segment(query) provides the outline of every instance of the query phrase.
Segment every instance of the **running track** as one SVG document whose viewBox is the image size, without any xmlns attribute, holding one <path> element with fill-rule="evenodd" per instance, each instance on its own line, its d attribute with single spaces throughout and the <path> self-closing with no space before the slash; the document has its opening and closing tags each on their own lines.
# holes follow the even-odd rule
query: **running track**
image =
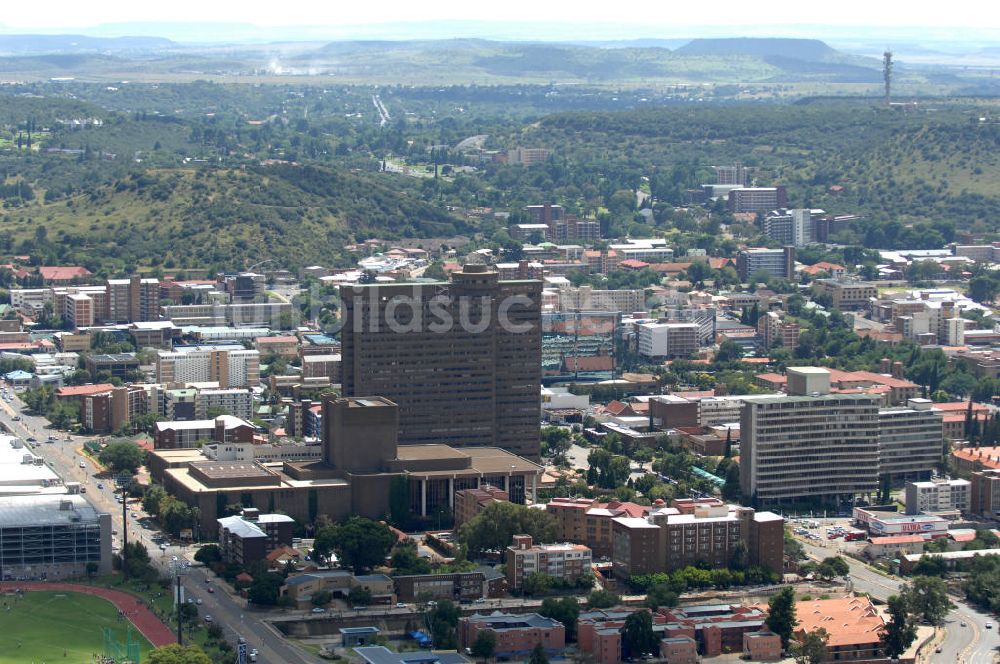
<svg viewBox="0 0 1000 664">
<path fill-rule="evenodd" d="M 111 602 L 120 610 L 124 612 L 132 624 L 156 647 L 167 645 L 176 642 L 176 635 L 162 623 L 150 609 L 146 608 L 136 596 L 123 591 L 79 584 L 48 582 L 2 582 L 0 586 L 1 592 L 12 592 L 18 588 L 27 591 L 39 591 L 78 592 L 98 596 Z"/>
</svg>

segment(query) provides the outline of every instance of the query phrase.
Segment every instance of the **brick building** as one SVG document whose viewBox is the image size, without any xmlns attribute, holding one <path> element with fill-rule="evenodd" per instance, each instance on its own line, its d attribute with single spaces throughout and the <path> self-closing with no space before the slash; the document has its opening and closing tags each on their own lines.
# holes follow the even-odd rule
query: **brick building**
<svg viewBox="0 0 1000 664">
<path fill-rule="evenodd" d="M 464 489 L 455 492 L 454 501 L 454 527 L 457 527 L 473 518 L 489 504 L 495 502 L 509 502 L 509 496 L 507 492 L 499 488 L 486 485 L 478 488 Z"/>
<path fill-rule="evenodd" d="M 460 619 L 458 630 L 459 644 L 461 648 L 472 648 L 480 631 L 489 630 L 496 634 L 495 657 L 501 659 L 526 659 L 537 644 L 541 643 L 549 656 L 562 654 L 565 644 L 565 627 L 558 621 L 534 613 L 526 614 L 507 614 L 496 611 L 488 615 L 474 614 Z"/>
<path fill-rule="evenodd" d="M 506 576 L 511 589 L 519 589 L 523 586 L 525 579 L 534 574 L 541 574 L 572 583 L 581 576 L 591 572 L 592 553 L 588 546 L 568 543 L 534 545 L 531 535 L 514 535 L 514 544 L 507 548 L 506 559 Z"/>
</svg>

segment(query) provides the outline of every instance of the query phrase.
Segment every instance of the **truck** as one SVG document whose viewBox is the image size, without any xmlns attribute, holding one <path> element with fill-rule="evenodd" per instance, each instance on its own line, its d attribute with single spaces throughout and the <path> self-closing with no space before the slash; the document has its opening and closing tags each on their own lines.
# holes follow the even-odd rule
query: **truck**
<svg viewBox="0 0 1000 664">
<path fill-rule="evenodd" d="M 866 533 L 863 531 L 857 530 L 859 531 L 849 531 L 845 533 L 844 537 L 845 541 L 858 541 L 866 539 Z"/>
</svg>

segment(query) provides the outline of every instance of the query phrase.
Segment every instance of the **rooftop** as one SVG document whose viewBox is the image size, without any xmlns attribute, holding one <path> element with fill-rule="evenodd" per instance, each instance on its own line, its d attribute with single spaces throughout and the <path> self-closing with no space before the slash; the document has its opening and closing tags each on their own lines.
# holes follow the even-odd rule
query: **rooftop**
<svg viewBox="0 0 1000 664">
<path fill-rule="evenodd" d="M 0 523 L 3 527 L 20 526 L 58 526 L 97 520 L 100 513 L 80 495 L 60 494 L 46 495 L 14 496 L 0 497 Z"/>
</svg>

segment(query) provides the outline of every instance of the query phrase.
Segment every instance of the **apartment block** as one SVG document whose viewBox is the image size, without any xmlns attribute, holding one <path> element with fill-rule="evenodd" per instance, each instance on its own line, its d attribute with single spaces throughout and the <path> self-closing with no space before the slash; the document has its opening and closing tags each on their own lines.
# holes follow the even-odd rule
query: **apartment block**
<svg viewBox="0 0 1000 664">
<path fill-rule="evenodd" d="M 292 543 L 294 520 L 289 516 L 282 514 L 259 514 L 257 509 L 247 508 L 241 514 L 218 519 L 220 549 L 224 562 L 234 562 L 241 565 L 264 559 L 270 552 L 282 546 L 288 546 Z"/>
<path fill-rule="evenodd" d="M 179 349 L 172 351 L 159 351 L 157 357 L 157 382 L 162 384 L 177 383 L 217 382 L 220 386 L 227 388 L 256 386 L 259 381 L 259 351 L 245 349 L 241 346 L 204 346 Z"/>
<path fill-rule="evenodd" d="M 749 183 L 749 169 L 738 163 L 733 165 L 719 166 L 714 166 L 713 169 L 716 174 L 716 184 L 723 185 L 736 185 L 740 187 L 746 187 Z"/>
<path fill-rule="evenodd" d="M 656 361 L 672 358 L 684 358 L 695 354 L 699 348 L 700 326 L 696 323 L 668 323 L 652 322 L 636 324 L 637 335 L 636 340 L 638 353 L 648 359 Z"/>
<path fill-rule="evenodd" d="M 784 186 L 775 187 L 740 187 L 732 189 L 728 192 L 728 205 L 729 211 L 734 213 L 749 212 L 756 212 L 761 213 L 780 208 L 787 207 L 787 194 Z"/>
<path fill-rule="evenodd" d="M 820 279 L 813 282 L 811 286 L 814 296 L 825 295 L 830 296 L 832 307 L 844 311 L 868 310 L 872 301 L 878 297 L 877 285 L 871 283 L 833 279 Z"/>
<path fill-rule="evenodd" d="M 738 275 L 742 282 L 747 282 L 756 272 L 764 272 L 773 277 L 788 279 L 794 279 L 795 247 L 787 246 L 781 249 L 753 248 L 742 250 L 737 255 L 736 267 Z"/>
<path fill-rule="evenodd" d="M 743 396 L 745 405 L 741 415 L 741 486 L 745 495 L 757 504 L 770 504 L 803 500 L 849 500 L 855 496 L 875 492 L 878 485 L 879 451 L 879 396 L 864 394 L 829 394 L 829 372 L 824 369 L 809 367 L 788 368 L 788 396 Z"/>
<path fill-rule="evenodd" d="M 930 481 L 907 482 L 905 489 L 905 509 L 907 515 L 915 515 L 923 513 L 936 514 L 966 512 L 970 507 L 970 495 L 972 491 L 972 484 L 969 480 L 961 479 L 935 479 Z"/>
<path fill-rule="evenodd" d="M 716 501 L 704 501 L 687 506 L 675 500 L 675 506 L 654 508 L 646 517 L 617 517 L 612 520 L 612 563 L 617 578 L 659 572 L 667 572 L 687 566 L 707 565 L 711 567 L 726 567 L 732 564 L 734 556 L 740 545 L 745 549 L 749 562 L 779 573 L 783 570 L 784 538 L 784 518 L 770 512 L 757 512 L 751 508 L 723 504 Z"/>
<path fill-rule="evenodd" d="M 505 490 L 487 485 L 478 488 L 464 489 L 455 492 L 453 514 L 454 512 L 454 527 L 456 528 L 475 517 L 490 504 L 496 502 L 509 502 L 509 495 Z"/>
<path fill-rule="evenodd" d="M 70 293 L 65 296 L 65 306 L 62 312 L 63 317 L 76 328 L 87 327 L 93 326 L 95 319 L 95 311 L 94 300 L 88 295 L 84 293 Z"/>
<path fill-rule="evenodd" d="M 629 502 L 613 501 L 604 504 L 594 499 L 562 497 L 552 499 L 546 506 L 546 511 L 556 518 L 559 526 L 560 539 L 579 544 L 583 544 L 590 548 L 593 556 L 603 558 L 612 556 L 612 520 L 621 516 L 639 518 L 648 514 L 651 507 Z"/>
<path fill-rule="evenodd" d="M 534 574 L 542 574 L 571 583 L 584 574 L 591 573 L 592 553 L 588 546 L 568 543 L 552 544 L 534 544 L 530 535 L 514 535 L 514 545 L 507 547 L 506 560 L 506 575 L 509 587 L 516 590 L 523 587 L 525 579 Z"/>
<path fill-rule="evenodd" d="M 757 329 L 765 348 L 770 348 L 776 346 L 793 349 L 797 346 L 800 333 L 800 327 L 797 323 L 783 320 L 779 312 L 769 311 L 761 315 L 758 320 Z"/>
<path fill-rule="evenodd" d="M 765 236 L 783 245 L 789 245 L 797 247 L 803 247 L 816 241 L 815 223 L 812 210 L 806 209 L 781 209 L 768 212 L 763 218 L 762 227 Z"/>
<path fill-rule="evenodd" d="M 555 289 L 546 289 L 546 293 L 554 293 L 555 311 L 604 311 L 628 313 L 645 310 L 645 293 L 643 289 L 595 290 L 592 286 L 584 285 L 577 288 L 566 286 Z"/>
<path fill-rule="evenodd" d="M 991 469 L 971 473 L 970 499 L 969 510 L 974 514 L 995 518 L 1000 517 L 1000 469 Z"/>
<path fill-rule="evenodd" d="M 249 389 L 238 388 L 222 389 L 209 389 L 198 389 L 194 400 L 195 408 L 194 419 L 209 419 L 209 412 L 230 415 L 245 420 L 250 420 L 254 417 L 253 400 L 253 392 Z"/>
<path fill-rule="evenodd" d="M 107 309 L 105 315 L 106 323 L 127 323 L 143 321 L 157 321 L 160 317 L 160 283 L 158 279 L 134 276 L 128 279 L 109 279 L 106 284 Z"/>
<path fill-rule="evenodd" d="M 494 445 L 528 457 L 538 457 L 540 408 L 538 397 L 541 381 L 541 283 L 537 281 L 499 281 L 497 273 L 482 265 L 468 265 L 460 272 L 454 272 L 450 283 L 406 285 L 372 285 L 341 288 L 345 324 L 342 331 L 342 383 L 344 395 L 381 394 L 400 405 L 400 444 L 445 443 L 461 447 Z"/>
<path fill-rule="evenodd" d="M 927 479 L 942 462 L 944 437 L 942 412 L 932 408 L 934 402 L 924 399 L 909 399 L 908 407 L 879 410 L 879 476 L 893 482 L 908 479 Z"/>
</svg>

